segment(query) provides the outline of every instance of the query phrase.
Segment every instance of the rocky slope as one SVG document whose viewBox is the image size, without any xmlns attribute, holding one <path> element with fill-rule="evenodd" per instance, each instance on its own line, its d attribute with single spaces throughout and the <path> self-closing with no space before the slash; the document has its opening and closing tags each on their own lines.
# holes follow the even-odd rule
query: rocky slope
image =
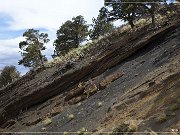
<svg viewBox="0 0 180 135">
<path fill-rule="evenodd" d="M 5 88 L 0 90 L 0 123 L 1 127 L 4 132 L 17 132 L 21 131 L 26 132 L 62 132 L 66 131 L 71 132 L 76 132 L 86 128 L 90 134 L 101 132 L 117 131 L 118 132 L 130 132 L 134 131 L 139 132 L 158 132 L 175 130 L 180 127 L 179 118 L 180 90 L 179 92 L 180 72 L 180 22 L 177 20 L 170 23 L 163 23 L 160 28 L 153 30 L 148 29 L 148 25 L 120 36 L 116 35 L 109 38 L 103 39 L 99 42 L 99 46 L 106 44 L 98 50 L 91 50 L 88 57 L 85 57 L 74 62 L 71 61 L 64 64 L 58 64 L 49 68 L 43 68 L 32 71 L 20 79 Z"/>
</svg>

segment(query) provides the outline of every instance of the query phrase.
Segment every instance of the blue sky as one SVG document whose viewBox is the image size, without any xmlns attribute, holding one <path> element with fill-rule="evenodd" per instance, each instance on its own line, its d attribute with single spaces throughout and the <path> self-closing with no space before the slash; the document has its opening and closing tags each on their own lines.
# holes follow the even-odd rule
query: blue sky
<svg viewBox="0 0 180 135">
<path fill-rule="evenodd" d="M 18 70 L 23 74 L 28 71 L 28 69 L 18 65 L 18 62 L 21 58 L 19 51 L 20 51 L 18 47 L 19 42 L 23 40 L 22 34 L 29 28 L 39 29 L 41 32 L 45 32 L 49 34 L 50 42 L 46 46 L 47 50 L 43 52 L 50 60 L 54 50 L 53 46 L 53 42 L 56 37 L 56 32 L 58 28 L 62 25 L 62 23 L 70 19 L 74 16 L 83 15 L 88 23 L 91 23 L 92 18 L 97 16 L 99 10 L 103 5 L 103 0 L 0 0 L 0 57 L 0 69 L 6 65 L 13 65 L 17 66 Z"/>
</svg>

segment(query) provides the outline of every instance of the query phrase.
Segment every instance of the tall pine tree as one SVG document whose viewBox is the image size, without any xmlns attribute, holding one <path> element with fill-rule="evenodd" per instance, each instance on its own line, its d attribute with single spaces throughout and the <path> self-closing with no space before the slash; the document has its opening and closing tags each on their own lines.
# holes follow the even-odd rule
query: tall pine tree
<svg viewBox="0 0 180 135">
<path fill-rule="evenodd" d="M 111 31 L 114 27 L 112 23 L 108 21 L 108 18 L 106 12 L 107 14 L 107 9 L 104 7 L 103 7 L 99 10 L 99 14 L 97 18 L 93 18 L 92 21 L 93 22 L 92 27 L 90 34 L 90 38 L 93 39 L 97 39 L 98 37 L 103 35 Z"/>
<path fill-rule="evenodd" d="M 43 66 L 44 62 L 47 61 L 47 57 L 46 59 L 45 55 L 42 55 L 42 51 L 46 49 L 44 45 L 50 41 L 48 38 L 48 34 L 46 33 L 39 33 L 39 30 L 29 29 L 25 32 L 24 31 L 23 37 L 25 37 L 25 41 L 21 41 L 19 44 L 19 49 L 20 47 L 21 51 L 22 60 L 19 61 L 20 66 L 21 64 L 25 66 L 26 67 L 30 67 L 35 68 L 33 67 Z"/>
<path fill-rule="evenodd" d="M 83 16 L 80 15 L 76 17 L 73 17 L 71 21 L 69 20 L 64 23 L 57 31 L 56 36 L 57 34 L 57 38 L 54 42 L 55 49 L 54 52 L 53 57 L 63 55 L 70 51 L 73 48 L 77 48 L 80 44 L 81 43 L 86 40 L 89 33 L 88 28 L 88 26 L 85 21 Z"/>
</svg>

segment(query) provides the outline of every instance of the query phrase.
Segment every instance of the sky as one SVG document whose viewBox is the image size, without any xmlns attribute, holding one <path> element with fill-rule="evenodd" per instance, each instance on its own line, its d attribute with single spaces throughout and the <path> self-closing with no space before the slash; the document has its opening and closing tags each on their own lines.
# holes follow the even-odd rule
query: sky
<svg viewBox="0 0 180 135">
<path fill-rule="evenodd" d="M 40 30 L 42 32 L 48 33 L 50 41 L 46 46 L 47 49 L 43 52 L 49 60 L 50 59 L 54 49 L 53 46 L 53 42 L 56 38 L 56 32 L 62 24 L 66 21 L 71 19 L 76 16 L 80 15 L 84 16 L 84 17 L 88 24 L 92 23 L 91 21 L 93 17 L 97 17 L 99 9 L 103 6 L 105 0 L 0 0 L 0 69 L 7 65 L 15 65 L 22 74 L 25 74 L 29 69 L 22 66 L 18 65 L 18 60 L 20 60 L 21 56 L 19 52 L 20 50 L 18 47 L 19 42 L 25 40 L 22 36 L 24 32 L 28 29 L 32 28 Z"/>
</svg>

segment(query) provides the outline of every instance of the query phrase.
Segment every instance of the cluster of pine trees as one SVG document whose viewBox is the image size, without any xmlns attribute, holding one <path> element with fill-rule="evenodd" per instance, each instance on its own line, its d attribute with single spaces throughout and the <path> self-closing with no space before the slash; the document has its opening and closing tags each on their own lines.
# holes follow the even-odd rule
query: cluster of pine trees
<svg viewBox="0 0 180 135">
<path fill-rule="evenodd" d="M 135 19 L 140 18 L 145 15 L 150 16 L 152 20 L 152 27 L 155 27 L 155 15 L 157 10 L 159 6 L 167 4 L 167 0 L 112 0 L 104 0 L 104 6 L 99 10 L 99 14 L 97 18 L 92 19 L 93 24 L 88 25 L 83 16 L 80 15 L 69 20 L 62 24 L 56 33 L 57 37 L 53 44 L 55 48 L 54 53 L 52 56 L 53 58 L 62 55 L 64 55 L 72 49 L 79 47 L 80 44 L 85 41 L 89 38 L 92 40 L 96 39 L 112 30 L 114 27 L 112 22 L 119 19 L 129 23 L 132 28 L 134 27 L 134 23 Z M 19 43 L 19 47 L 21 51 L 22 60 L 19 61 L 20 66 L 21 64 L 27 67 L 33 67 L 42 66 L 47 59 L 41 52 L 46 49 L 44 45 L 49 42 L 48 35 L 47 33 L 39 33 L 39 30 L 29 29 L 23 35 L 26 40 Z M 89 29 L 90 25 L 92 27 Z"/>
<path fill-rule="evenodd" d="M 53 44 L 55 48 L 54 53 L 52 56 L 54 58 L 61 55 L 64 55 L 72 49 L 74 48 L 78 48 L 81 43 L 88 40 L 88 38 L 93 39 L 91 40 L 96 39 L 100 36 L 105 34 L 112 30 L 114 27 L 112 23 L 113 22 L 108 22 L 106 17 L 102 13 L 103 10 L 100 10 L 100 13 L 97 18 L 92 19 L 93 23 L 92 25 L 88 25 L 83 16 L 80 15 L 72 18 L 72 20 L 69 20 L 62 24 L 56 33 L 57 37 Z M 25 37 L 25 41 L 21 41 L 19 44 L 19 48 L 21 49 L 21 54 L 22 58 L 19 62 L 20 65 L 24 65 L 26 67 L 34 68 L 39 66 L 43 66 L 44 62 L 48 60 L 47 59 L 41 52 L 46 49 L 45 44 L 49 42 L 48 35 L 47 33 L 40 33 L 39 30 L 32 29 L 28 29 L 25 33 L 24 31 L 23 37 Z M 89 27 L 92 26 L 91 30 Z"/>
</svg>

